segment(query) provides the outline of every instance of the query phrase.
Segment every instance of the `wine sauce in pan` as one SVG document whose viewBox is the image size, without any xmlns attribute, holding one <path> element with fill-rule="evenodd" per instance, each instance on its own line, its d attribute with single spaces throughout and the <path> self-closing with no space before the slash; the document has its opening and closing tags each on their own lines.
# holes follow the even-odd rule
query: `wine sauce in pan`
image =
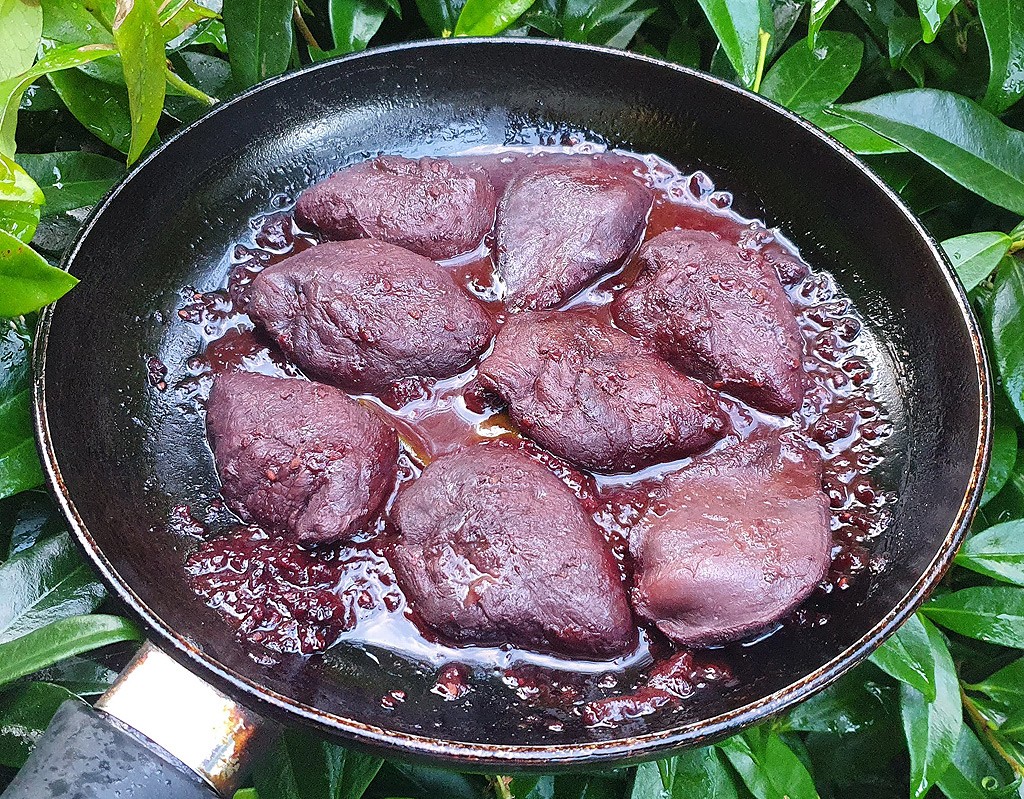
<svg viewBox="0 0 1024 799">
<path fill-rule="evenodd" d="M 452 702 L 471 693 L 476 674 L 497 675 L 522 701 L 581 715 L 585 724 L 606 726 L 641 717 L 732 679 L 729 666 L 735 648 L 751 648 L 783 625 L 826 625 L 828 618 L 814 611 L 815 597 L 850 589 L 864 572 L 881 566 L 870 550 L 893 498 L 876 487 L 870 474 L 882 462 L 879 447 L 891 426 L 874 396 L 870 341 L 858 313 L 828 273 L 806 265 L 777 231 L 733 213 L 730 194 L 717 190 L 706 174 L 683 175 L 658 157 L 601 152 L 587 145 L 568 148 L 495 149 L 475 151 L 452 159 L 485 168 L 498 194 L 522 165 L 585 156 L 642 177 L 656 192 L 644 239 L 675 228 L 712 231 L 724 240 L 759 250 L 774 266 L 796 313 L 803 340 L 803 364 L 809 380 L 802 408 L 791 417 L 771 416 L 727 396 L 723 402 L 741 439 L 767 426 L 791 428 L 825 459 L 823 489 L 830 502 L 833 545 L 830 570 L 811 598 L 773 628 L 741 643 L 690 651 L 667 640 L 652 626 L 641 626 L 636 650 L 613 661 L 583 662 L 506 647 L 448 646 L 430 639 L 416 626 L 383 548 L 398 535 L 389 517 L 394 493 L 381 519 L 352 543 L 306 549 L 248 526 L 208 532 L 181 507 L 171 525 L 203 538 L 185 565 L 190 584 L 201 598 L 234 625 L 256 659 L 271 663 L 283 653 L 329 656 L 331 646 L 361 646 L 389 650 L 437 672 L 434 694 Z M 524 449 L 564 481 L 602 529 L 628 586 L 632 580 L 628 532 L 655 498 L 661 479 L 691 459 L 659 464 L 628 474 L 590 474 L 575 468 L 521 437 L 504 411 L 475 383 L 476 362 L 461 374 L 444 380 L 404 379 L 381 396 L 358 396 L 381 411 L 401 436 L 398 487 L 418 476 L 424 462 L 488 439 Z M 275 210 L 252 220 L 252 235 L 233 249 L 227 287 L 210 293 L 193 292 L 178 314 L 182 323 L 194 326 L 202 342 L 185 378 L 172 382 L 158 364 L 150 364 L 152 384 L 202 404 L 216 375 L 234 369 L 297 377 L 303 376 L 239 309 L 252 278 L 263 268 L 318 243 L 315 235 L 300 229 L 289 210 Z M 475 253 L 442 262 L 500 325 L 506 320 L 488 238 Z M 621 269 L 599 280 L 563 304 L 612 324 L 609 306 L 618 291 L 631 284 L 639 266 L 631 257 Z M 402 685 L 382 685 L 382 705 L 392 707 L 404 700 Z M 595 701 L 584 685 L 596 682 L 605 698 Z"/>
</svg>

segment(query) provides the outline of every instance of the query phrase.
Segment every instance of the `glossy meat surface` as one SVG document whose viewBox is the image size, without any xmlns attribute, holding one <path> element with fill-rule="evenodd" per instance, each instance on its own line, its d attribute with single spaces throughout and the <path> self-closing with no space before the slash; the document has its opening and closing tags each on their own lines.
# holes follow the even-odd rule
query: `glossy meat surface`
<svg viewBox="0 0 1024 799">
<path fill-rule="evenodd" d="M 616 564 L 601 533 L 567 487 L 545 467 L 517 450 L 493 445 L 480 445 L 434 460 L 418 479 L 400 492 L 393 515 L 402 536 L 391 555 L 401 585 L 419 622 L 454 644 L 511 645 L 533 650 L 581 658 L 606 659 L 628 652 L 636 643 L 636 631 Z"/>
<path fill-rule="evenodd" d="M 481 306 L 454 282 L 450 274 L 432 261 L 395 245 L 369 240 L 322 243 L 263 270 L 252 282 L 247 310 L 250 316 L 274 337 L 288 357 L 312 375 L 355 393 L 378 391 L 403 378 L 413 376 L 444 378 L 458 373 L 489 344 L 494 326 Z"/>
<path fill-rule="evenodd" d="M 450 258 L 475 249 L 493 225 L 496 197 L 485 172 L 477 168 L 457 166 L 447 159 L 425 158 L 414 160 L 396 156 L 381 156 L 343 169 L 302 193 L 296 205 L 296 217 L 303 224 L 334 240 L 372 238 L 395 244 L 434 260 Z"/>
<path fill-rule="evenodd" d="M 307 381 L 231 371 L 216 378 L 208 403 L 207 424 L 225 500 L 242 519 L 302 543 L 321 543 L 351 537 L 376 515 L 394 487 L 398 449 L 396 433 L 375 414 L 337 389 Z"/>
<path fill-rule="evenodd" d="M 640 180 L 622 170 L 614 170 L 587 162 L 544 167 L 523 173 L 510 182 L 498 206 L 496 228 L 497 252 L 497 271 L 505 286 L 505 304 L 511 311 L 554 308 L 578 292 L 600 274 L 620 265 L 640 242 L 653 201 L 653 194 Z"/>
<path fill-rule="evenodd" d="M 803 601 L 823 578 L 830 560 L 829 503 L 821 488 L 823 466 L 819 456 L 803 444 L 777 433 L 766 433 L 707 456 L 665 479 L 662 497 L 632 531 L 630 546 L 635 564 L 634 607 L 639 614 L 654 622 L 672 640 L 690 646 L 717 644 L 735 640 L 767 628 Z"/>
<path fill-rule="evenodd" d="M 620 326 L 650 343 L 668 360 L 682 370 L 732 394 L 760 410 L 787 415 L 799 409 L 804 393 L 801 338 L 793 310 L 772 266 L 766 264 L 759 254 L 724 241 L 710 232 L 674 230 L 657 235 L 643 246 L 638 254 L 641 270 L 634 283 L 621 293 L 612 306 L 614 318 Z"/>
<path fill-rule="evenodd" d="M 700 383 L 679 373 L 633 338 L 586 313 L 549 311 L 515 314 L 499 332 L 492 352 L 481 364 L 477 380 L 508 402 L 510 416 L 521 431 L 555 454 L 588 469 L 603 472 L 626 472 L 706 449 L 730 430 L 729 418 L 711 391 Z"/>
</svg>

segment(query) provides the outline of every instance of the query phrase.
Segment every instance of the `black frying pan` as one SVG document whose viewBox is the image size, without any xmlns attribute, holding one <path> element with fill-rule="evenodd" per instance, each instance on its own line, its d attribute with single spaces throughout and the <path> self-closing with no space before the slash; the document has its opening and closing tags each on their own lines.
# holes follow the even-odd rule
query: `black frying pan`
<svg viewBox="0 0 1024 799">
<path fill-rule="evenodd" d="M 108 584 L 148 627 L 155 642 L 184 665 L 252 709 L 290 723 L 306 723 L 341 742 L 469 770 L 558 769 L 649 758 L 681 745 L 708 742 L 777 713 L 821 689 L 865 657 L 914 610 L 948 567 L 980 498 L 989 452 L 989 375 L 980 336 L 961 287 L 934 242 L 904 204 L 850 153 L 817 129 L 775 105 L 713 77 L 626 53 L 544 41 L 499 39 L 434 42 L 383 48 L 276 79 L 224 104 L 159 148 L 99 205 L 65 264 L 83 283 L 41 318 L 35 352 L 35 419 L 49 481 L 75 533 Z M 288 659 L 269 667 L 253 661 L 228 627 L 196 598 L 183 581 L 183 549 L 193 544 L 162 531 L 174 505 L 208 502 L 219 490 L 200 417 L 176 410 L 171 393 L 155 391 L 147 379 L 147 357 L 157 355 L 174 371 L 197 350 L 193 332 L 173 322 L 185 285 L 208 291 L 225 284 L 227 247 L 246 233 L 248 219 L 349 162 L 377 153 L 444 154 L 483 144 L 534 143 L 565 133 L 663 157 L 686 171 L 702 169 L 735 195 L 738 212 L 780 226 L 810 263 L 831 270 L 865 317 L 880 351 L 875 367 L 882 398 L 895 419 L 880 480 L 900 497 L 876 549 L 889 564 L 854 594 L 836 596 L 824 627 L 787 627 L 737 660 L 737 687 L 701 694 L 683 708 L 618 729 L 588 729 L 570 719 L 561 731 L 527 723 L 527 712 L 503 686 L 481 684 L 467 703 L 447 703 L 429 692 L 435 673 L 387 653 L 340 647 L 323 660 Z M 402 684 L 408 698 L 392 710 L 381 707 L 381 687 Z"/>
</svg>

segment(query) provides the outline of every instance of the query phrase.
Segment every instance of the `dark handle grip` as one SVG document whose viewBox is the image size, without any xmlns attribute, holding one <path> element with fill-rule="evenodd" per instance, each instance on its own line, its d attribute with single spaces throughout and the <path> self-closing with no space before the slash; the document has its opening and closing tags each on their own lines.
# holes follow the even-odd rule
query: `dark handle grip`
<svg viewBox="0 0 1024 799">
<path fill-rule="evenodd" d="M 60 707 L 27 762 L 2 795 L 2 799 L 158 799 L 216 799 L 216 794 L 196 775 L 139 733 L 133 734 L 123 729 L 110 717 L 77 700 L 69 700 Z"/>
</svg>

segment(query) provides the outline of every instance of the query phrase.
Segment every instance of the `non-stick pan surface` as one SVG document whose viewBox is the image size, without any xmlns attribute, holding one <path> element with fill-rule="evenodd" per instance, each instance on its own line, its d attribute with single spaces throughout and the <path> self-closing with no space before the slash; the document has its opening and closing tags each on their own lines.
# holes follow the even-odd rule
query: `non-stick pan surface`
<svg viewBox="0 0 1024 799">
<path fill-rule="evenodd" d="M 167 651 L 245 703 L 292 722 L 305 721 L 342 740 L 468 767 L 553 767 L 652 756 L 666 747 L 709 740 L 781 710 L 820 689 L 861 659 L 911 613 L 950 562 L 979 498 L 988 452 L 988 378 L 983 349 L 963 293 L 931 238 L 898 199 L 856 159 L 822 133 L 776 106 L 714 78 L 625 53 L 542 41 L 464 40 L 383 48 L 276 79 L 221 106 L 161 147 L 99 206 L 66 262 L 82 283 L 42 319 L 36 347 L 35 412 L 47 474 L 77 536 L 114 591 L 140 616 Z M 480 682 L 463 702 L 447 702 L 430 691 L 437 671 L 382 651 L 340 646 L 326 658 L 283 657 L 264 664 L 247 652 L 227 625 L 193 595 L 184 582 L 183 559 L 195 540 L 168 527 L 176 506 L 206 508 L 219 490 L 200 415 L 148 380 L 147 361 L 156 356 L 178 375 L 199 345 L 192 327 L 175 323 L 188 286 L 204 292 L 224 285 L 231 243 L 245 237 L 251 217 L 293 199 L 300 190 L 343 165 L 378 153 L 445 154 L 479 145 L 555 143 L 568 136 L 659 155 L 687 171 L 702 169 L 733 194 L 738 212 L 780 227 L 813 265 L 831 270 L 865 317 L 878 350 L 875 366 L 881 397 L 894 419 L 880 481 L 898 496 L 889 526 L 875 546 L 886 567 L 831 603 L 825 625 L 789 626 L 740 655 L 734 665 L 739 684 L 720 692 L 700 692 L 686 705 L 615 729 L 588 729 L 570 715 L 561 728 L 531 721 L 530 710 L 498 679 Z M 384 708 L 381 694 L 392 687 L 405 690 L 406 701 Z"/>
</svg>

